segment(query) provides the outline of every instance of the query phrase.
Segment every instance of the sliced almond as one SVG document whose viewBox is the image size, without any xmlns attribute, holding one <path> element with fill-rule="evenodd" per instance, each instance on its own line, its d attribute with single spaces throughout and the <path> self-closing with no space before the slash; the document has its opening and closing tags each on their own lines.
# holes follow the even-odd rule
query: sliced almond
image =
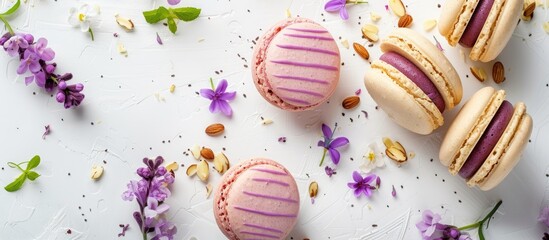
<svg viewBox="0 0 549 240">
<path fill-rule="evenodd" d="M 207 160 L 213 160 L 215 156 L 213 151 L 209 148 L 203 147 L 200 152 L 201 157 L 202 157 Z"/>
<path fill-rule="evenodd" d="M 398 27 L 402 28 L 406 28 L 410 26 L 412 24 L 413 20 L 412 16 L 405 14 L 404 16 L 400 17 L 398 23 Z"/>
<path fill-rule="evenodd" d="M 536 6 L 536 2 L 530 2 L 526 1 L 523 5 L 523 12 L 521 18 L 525 21 L 529 21 L 532 19 Z"/>
<path fill-rule="evenodd" d="M 437 21 L 434 19 L 430 19 L 425 21 L 424 20 L 423 27 L 425 31 L 429 31 L 433 29 L 437 24 Z"/>
<path fill-rule="evenodd" d="M 370 55 L 366 48 L 362 45 L 358 43 L 354 42 L 356 43 L 353 43 L 353 47 L 356 53 L 361 57 L 366 60 L 368 60 Z"/>
<path fill-rule="evenodd" d="M 167 164 L 165 167 L 168 172 L 171 171 L 175 172 L 176 171 L 178 170 L 179 166 L 177 162 L 174 162 Z"/>
<path fill-rule="evenodd" d="M 176 86 L 177 85 L 172 84 L 169 89 L 170 93 L 174 93 Z"/>
<path fill-rule="evenodd" d="M 315 181 L 314 181 L 310 183 L 309 188 L 309 194 L 311 198 L 315 198 L 317 196 L 318 192 L 318 183 Z"/>
<path fill-rule="evenodd" d="M 341 39 L 341 45 L 347 49 L 349 49 L 349 43 L 347 39 L 343 39 L 342 41 Z"/>
<path fill-rule="evenodd" d="M 115 16 L 117 22 L 119 26 L 123 27 L 124 29 L 128 31 L 132 31 L 134 28 L 134 24 L 131 19 L 119 16 L 117 13 Z"/>
<path fill-rule="evenodd" d="M 208 180 L 209 174 L 209 165 L 206 160 L 201 160 L 197 165 L 197 170 L 196 172 L 201 181 L 205 182 Z"/>
<path fill-rule="evenodd" d="M 201 157 L 200 153 L 201 149 L 200 146 L 196 145 L 193 145 L 190 149 L 191 153 L 196 160 L 200 160 L 200 155 Z"/>
<path fill-rule="evenodd" d="M 268 125 L 273 123 L 273 120 L 271 119 L 265 118 L 262 122 L 263 125 Z"/>
<path fill-rule="evenodd" d="M 505 81 L 505 73 L 504 66 L 501 62 L 497 61 L 499 62 L 495 62 L 492 69 L 492 76 L 495 83 L 499 84 Z"/>
<path fill-rule="evenodd" d="M 364 24 L 362 28 L 361 29 L 364 39 L 365 38 L 371 42 L 377 42 L 379 39 L 378 33 L 379 31 L 378 27 L 372 24 Z"/>
<path fill-rule="evenodd" d="M 389 7 L 394 14 L 400 17 L 404 16 L 406 14 L 406 10 L 404 5 L 401 0 L 389 0 Z"/>
<path fill-rule="evenodd" d="M 91 173 L 91 179 L 96 180 L 98 180 L 102 175 L 104 171 L 104 168 L 102 166 L 98 166 L 94 165 L 92 168 Z"/>
<path fill-rule="evenodd" d="M 544 24 L 543 22 L 543 28 L 545 32 L 549 34 L 549 22 L 545 22 Z"/>
<path fill-rule="evenodd" d="M 225 155 L 226 154 L 223 154 L 224 158 L 223 160 L 224 160 L 223 168 L 223 172 L 226 172 L 230 167 L 230 163 L 228 159 Z"/>
<path fill-rule="evenodd" d="M 346 98 L 342 101 L 342 107 L 345 109 L 351 109 L 356 107 L 360 102 L 360 97 L 356 96 L 350 96 Z"/>
<path fill-rule="evenodd" d="M 394 144 L 392 140 L 390 138 L 384 137 L 382 140 L 386 148 L 389 148 L 393 146 Z"/>
<path fill-rule="evenodd" d="M 399 150 L 404 153 L 406 153 L 406 151 L 402 145 L 397 141 L 394 141 L 394 143 L 393 147 L 397 148 Z"/>
<path fill-rule="evenodd" d="M 222 153 L 216 153 L 213 161 L 214 163 L 214 167 L 217 172 L 218 170 L 218 173 L 223 173 L 224 171 L 224 166 L 227 161 L 227 160 L 226 156 Z"/>
<path fill-rule="evenodd" d="M 205 129 L 205 133 L 209 136 L 216 136 L 220 135 L 224 132 L 225 128 L 223 124 L 219 123 L 215 123 L 210 125 Z"/>
<path fill-rule="evenodd" d="M 287 8 L 285 12 L 286 12 L 286 14 L 287 18 L 291 18 L 291 13 L 289 8 Z"/>
<path fill-rule="evenodd" d="M 212 186 L 209 182 L 206 186 L 206 198 L 209 198 L 212 192 Z"/>
<path fill-rule="evenodd" d="M 118 44 L 117 42 L 117 51 L 122 55 L 126 57 L 128 56 L 128 53 L 123 43 L 119 42 Z"/>
<path fill-rule="evenodd" d="M 406 162 L 407 158 L 407 156 L 405 152 L 403 152 L 399 149 L 393 146 L 394 147 L 387 148 L 385 152 L 388 157 L 398 163 L 402 163 Z"/>
<path fill-rule="evenodd" d="M 370 19 L 374 22 L 376 22 L 381 19 L 381 15 L 377 13 L 372 11 L 370 14 Z"/>
<path fill-rule="evenodd" d="M 487 77 L 485 72 L 483 68 L 479 68 L 474 66 L 469 68 L 471 72 L 474 76 L 476 78 L 481 82 L 483 82 L 485 81 Z"/>
<path fill-rule="evenodd" d="M 197 164 L 193 164 L 189 166 L 186 171 L 187 176 L 191 177 L 197 173 Z"/>
</svg>

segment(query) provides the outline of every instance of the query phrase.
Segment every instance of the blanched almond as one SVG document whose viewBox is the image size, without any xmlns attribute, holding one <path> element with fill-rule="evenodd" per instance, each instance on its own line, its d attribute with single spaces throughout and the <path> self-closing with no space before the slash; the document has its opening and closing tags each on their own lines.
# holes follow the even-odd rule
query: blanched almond
<svg viewBox="0 0 549 240">
<path fill-rule="evenodd" d="M 430 19 L 425 21 L 424 20 L 423 27 L 425 31 L 429 31 L 433 29 L 437 24 L 437 21 L 434 19 Z"/>
<path fill-rule="evenodd" d="M 474 66 L 469 68 L 474 77 L 481 82 L 484 82 L 486 79 L 486 74 L 483 68 L 479 68 Z"/>
<path fill-rule="evenodd" d="M 206 160 L 201 160 L 197 165 L 197 172 L 196 172 L 201 181 L 205 182 L 208 180 L 209 174 L 209 165 Z"/>
<path fill-rule="evenodd" d="M 115 16 L 117 22 L 119 26 L 123 27 L 124 29 L 128 31 L 132 31 L 134 28 L 134 24 L 131 19 L 119 16 L 117 13 Z"/>
<path fill-rule="evenodd" d="M 374 22 L 376 22 L 381 19 L 381 15 L 380 15 L 377 13 L 372 11 L 370 14 L 370 19 Z"/>
<path fill-rule="evenodd" d="M 225 161 L 224 158 L 226 159 L 225 155 L 222 153 L 216 153 L 213 161 L 214 163 L 214 169 L 219 173 L 223 173 Z"/>
<path fill-rule="evenodd" d="M 207 192 L 206 198 L 209 198 L 212 192 L 212 186 L 209 182 L 206 186 L 206 194 Z"/>
<path fill-rule="evenodd" d="M 104 168 L 101 166 L 95 166 L 95 164 L 92 168 L 91 173 L 91 178 L 94 180 L 98 180 L 102 175 L 104 171 Z"/>
<path fill-rule="evenodd" d="M 406 10 L 404 5 L 401 0 L 389 0 L 389 7 L 394 14 L 400 17 L 404 16 L 406 14 Z"/>
<path fill-rule="evenodd" d="M 341 39 L 341 45 L 347 49 L 349 49 L 349 43 L 347 39 L 343 39 L 342 41 Z"/>
<path fill-rule="evenodd" d="M 175 172 L 176 171 L 178 170 L 179 166 L 177 163 L 178 162 L 173 162 L 171 163 L 166 165 L 165 167 L 168 172 L 171 171 Z"/>
<path fill-rule="evenodd" d="M 197 164 L 193 164 L 191 165 L 187 168 L 186 173 L 189 177 L 191 177 L 197 173 Z"/>
<path fill-rule="evenodd" d="M 200 160 L 200 155 L 201 157 L 200 153 L 201 149 L 200 146 L 196 145 L 193 145 L 190 149 L 192 155 L 196 160 Z"/>
<path fill-rule="evenodd" d="M 379 31 L 378 27 L 372 24 L 364 24 L 362 28 L 361 29 L 364 39 L 365 38 L 371 42 L 376 42 L 379 40 L 379 36 L 377 35 Z"/>
</svg>

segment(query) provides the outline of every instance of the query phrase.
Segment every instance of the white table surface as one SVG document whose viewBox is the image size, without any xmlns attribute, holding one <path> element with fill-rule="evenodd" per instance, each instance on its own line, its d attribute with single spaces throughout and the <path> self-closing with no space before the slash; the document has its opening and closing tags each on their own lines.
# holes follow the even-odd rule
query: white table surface
<svg viewBox="0 0 549 240">
<path fill-rule="evenodd" d="M 91 1 L 100 5 L 102 24 L 95 29 L 96 40 L 92 42 L 87 34 L 67 24 L 69 9 L 82 3 L 77 1 L 28 0 L 10 21 L 16 31 L 32 33 L 36 37 L 46 37 L 55 52 L 59 72 L 73 72 L 75 82 L 84 82 L 86 98 L 79 108 L 68 111 L 35 85 L 25 86 L 23 78 L 16 75 L 17 60 L 4 54 L 0 54 L 2 100 L 0 104 L 0 152 L 4 153 L 0 161 L 0 185 L 5 186 L 19 174 L 9 167 L 5 163 L 25 161 L 39 153 L 43 163 L 36 169 L 43 176 L 14 193 L 0 191 L 0 239 L 117 239 L 120 224 L 131 224 L 125 239 L 139 239 L 139 232 L 132 215 L 138 203 L 122 201 L 121 196 L 129 180 L 138 178 L 134 171 L 142 165 L 141 158 L 161 155 L 169 162 L 175 161 L 186 166 L 177 170 L 172 196 L 166 201 L 172 208 L 167 215 L 178 227 L 177 239 L 224 239 L 213 218 L 212 197 L 206 199 L 205 183 L 185 175 L 185 167 L 197 161 L 183 153 L 194 144 L 208 146 L 217 151 L 224 149 L 232 164 L 258 155 L 274 159 L 286 166 L 296 178 L 301 195 L 301 209 L 298 222 L 290 236 L 294 239 L 420 239 L 415 224 L 421 217 L 420 210 L 429 209 L 441 214 L 444 222 L 459 225 L 469 224 L 482 216 L 501 198 L 504 202 L 486 233 L 487 239 L 540 239 L 546 228 L 537 222 L 538 211 L 547 203 L 548 161 L 549 107 L 549 35 L 542 30 L 541 23 L 549 20 L 548 10 L 537 8 L 533 22 L 519 24 L 510 42 L 498 59 L 504 63 L 508 80 L 497 86 L 491 79 L 481 84 L 469 72 L 469 65 L 483 66 L 490 75 L 492 64 L 474 64 L 461 58 L 459 48 L 450 48 L 436 30 L 425 32 L 422 25 L 425 20 L 438 18 L 440 0 L 405 0 L 409 12 L 414 18 L 413 28 L 431 39 L 436 36 L 462 78 L 465 100 L 484 85 L 505 89 L 510 102 L 524 101 L 534 121 L 534 130 L 522 160 L 511 174 L 494 190 L 487 192 L 468 188 L 462 179 L 453 176 L 438 162 L 438 150 L 448 124 L 457 112 L 457 108 L 446 114 L 446 125 L 430 136 L 419 136 L 397 126 L 376 106 L 364 87 L 362 79 L 370 64 L 339 44 L 343 63 L 340 83 L 329 103 L 314 111 L 295 113 L 282 111 L 264 101 L 253 85 L 249 67 L 254 39 L 273 24 L 286 17 L 287 8 L 291 13 L 316 20 L 328 29 L 334 37 L 362 43 L 360 26 L 368 21 L 371 10 L 381 14 L 380 37 L 386 36 L 396 25 L 397 18 L 385 10 L 386 0 L 372 0 L 370 4 L 349 7 L 350 20 L 346 21 L 324 11 L 324 1 L 258 0 L 182 1 L 181 6 L 202 7 L 201 18 L 189 23 L 179 23 L 178 33 L 173 36 L 163 24 L 149 25 L 140 13 L 167 2 L 144 0 Z M 375 171 L 382 179 L 381 189 L 371 198 L 355 198 L 346 183 L 352 180 L 351 175 L 363 162 L 362 158 L 371 143 L 385 136 L 398 140 L 416 156 L 400 169 L 386 158 L 386 167 Z M 315 145 L 320 138 L 320 123 L 332 125 L 336 122 L 340 125 L 336 135 L 348 136 L 351 144 L 342 150 L 342 158 L 335 175 L 330 179 L 318 165 L 323 150 Z M 231 118 L 208 112 L 209 101 L 195 94 L 199 89 L 209 87 L 208 77 L 229 80 L 229 89 L 239 93 L 232 103 L 235 115 Z M 343 110 L 340 105 L 342 99 L 358 90 L 362 89 L 360 106 L 353 110 Z M 212 138 L 204 134 L 204 128 L 215 121 L 226 125 L 225 137 Z M 136 23 L 135 32 L 127 33 L 115 23 L 115 12 L 130 18 Z M 313 180 L 319 183 L 319 195 L 313 205 L 308 196 L 308 185 Z M 104 165 L 105 173 L 99 181 L 89 179 L 92 165 Z M 373 59 L 380 56 L 378 43 L 368 49 Z M 210 182 L 214 187 L 219 183 L 220 175 L 211 170 Z M 129 56 L 123 56 L 115 49 L 119 42 L 125 45 Z M 51 125 L 52 132 L 44 141 L 41 136 L 45 125 Z M 274 123 L 266 126 L 261 124 L 261 117 L 272 119 Z M 156 31 L 162 37 L 164 45 L 156 44 Z M 391 197 L 391 185 L 396 185 L 397 197 Z M 171 84 L 178 86 L 173 94 L 168 91 Z M 286 144 L 276 141 L 281 136 L 287 137 Z M 367 120 L 360 110 L 369 112 Z"/>
</svg>

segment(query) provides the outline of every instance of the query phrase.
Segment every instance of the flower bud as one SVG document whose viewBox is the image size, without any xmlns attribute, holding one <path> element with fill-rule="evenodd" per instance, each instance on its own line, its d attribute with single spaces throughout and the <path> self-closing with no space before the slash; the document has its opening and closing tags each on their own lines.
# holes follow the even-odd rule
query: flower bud
<svg viewBox="0 0 549 240">
<path fill-rule="evenodd" d="M 45 69 L 48 74 L 52 74 L 55 71 L 56 67 L 54 64 L 47 64 L 45 68 Z"/>
<path fill-rule="evenodd" d="M 60 93 L 59 91 L 56 95 L 56 99 L 59 103 L 63 103 L 65 100 L 65 95 L 64 93 L 60 91 Z"/>
<path fill-rule="evenodd" d="M 79 83 L 75 85 L 75 90 L 78 92 L 82 91 L 84 89 L 84 85 L 80 83 Z"/>
<path fill-rule="evenodd" d="M 32 44 L 34 42 L 34 38 L 33 35 L 29 34 L 25 34 L 24 36 L 23 34 L 23 38 L 30 44 Z"/>
<path fill-rule="evenodd" d="M 137 174 L 142 177 L 145 178 L 150 178 L 151 176 L 151 172 L 149 168 L 144 168 L 142 167 L 137 169 Z"/>
<path fill-rule="evenodd" d="M 156 174 L 157 176 L 161 176 L 165 175 L 167 171 L 166 168 L 161 166 L 161 167 L 158 168 L 156 172 Z"/>
<path fill-rule="evenodd" d="M 61 90 L 65 90 L 67 87 L 67 85 L 65 81 L 60 81 L 58 85 L 58 88 Z"/>
</svg>

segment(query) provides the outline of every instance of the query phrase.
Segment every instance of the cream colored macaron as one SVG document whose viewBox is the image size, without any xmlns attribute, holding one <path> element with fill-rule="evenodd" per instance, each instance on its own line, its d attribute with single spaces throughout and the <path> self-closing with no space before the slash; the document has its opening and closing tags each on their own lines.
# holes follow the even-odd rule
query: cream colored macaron
<svg viewBox="0 0 549 240">
<path fill-rule="evenodd" d="M 497 91 L 490 87 L 485 87 L 475 93 L 463 107 L 450 127 L 442 143 L 439 156 L 442 164 L 449 167 L 449 171 L 454 175 L 458 174 L 466 179 L 468 186 L 477 186 L 483 190 L 490 190 L 499 184 L 509 173 L 518 162 L 531 134 L 533 122 L 531 118 L 526 112 L 526 106 L 522 102 L 512 105 L 505 100 L 505 94 L 504 90 Z"/>
<path fill-rule="evenodd" d="M 463 92 L 460 78 L 451 64 L 441 51 L 424 37 L 415 31 L 404 28 L 399 28 L 382 40 L 381 49 L 384 53 L 380 58 L 372 63 L 372 68 L 366 73 L 364 81 L 368 92 L 381 109 L 385 111 L 396 123 L 413 132 L 426 135 L 441 126 L 444 122 L 442 113 L 456 106 L 461 100 Z"/>
<path fill-rule="evenodd" d="M 444 2 L 438 24 L 439 32 L 445 37 L 450 45 L 454 46 L 458 43 L 471 48 L 470 58 L 475 61 L 487 62 L 496 58 L 504 48 L 511 37 L 519 18 L 524 0 L 453 0 Z"/>
</svg>

